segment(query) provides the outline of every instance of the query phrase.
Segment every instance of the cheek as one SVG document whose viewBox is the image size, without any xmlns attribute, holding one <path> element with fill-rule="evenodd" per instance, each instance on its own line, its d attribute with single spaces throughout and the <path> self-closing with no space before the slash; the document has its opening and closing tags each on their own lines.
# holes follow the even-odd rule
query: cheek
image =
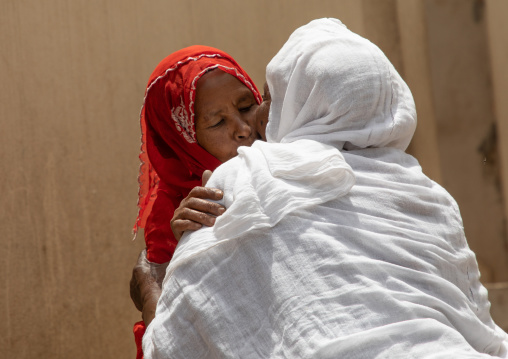
<svg viewBox="0 0 508 359">
<path fill-rule="evenodd" d="M 216 155 L 218 147 L 219 149 L 220 147 L 217 143 L 217 139 L 215 135 L 208 132 L 202 131 L 204 132 L 197 132 L 196 137 L 198 144 L 208 152 L 212 154 L 212 155 Z"/>
<path fill-rule="evenodd" d="M 254 127 L 257 122 L 258 113 L 260 106 L 255 106 L 257 107 L 253 109 L 249 112 L 244 115 L 244 120 L 252 126 L 250 127 Z"/>
<path fill-rule="evenodd" d="M 216 131 L 209 133 L 205 136 L 197 136 L 198 144 L 208 152 L 214 156 L 222 162 L 226 161 L 237 155 L 237 144 L 233 143 L 229 137 L 227 133 L 228 129 L 224 128 L 224 131 Z"/>
<path fill-rule="evenodd" d="M 262 103 L 259 107 L 256 116 L 257 125 L 265 128 L 268 121 L 269 107 L 266 103 Z"/>
</svg>

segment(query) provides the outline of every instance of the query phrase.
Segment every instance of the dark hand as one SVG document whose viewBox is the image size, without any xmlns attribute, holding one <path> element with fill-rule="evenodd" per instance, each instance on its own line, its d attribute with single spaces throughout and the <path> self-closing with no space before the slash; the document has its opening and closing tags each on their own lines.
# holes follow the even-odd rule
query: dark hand
<svg viewBox="0 0 508 359">
<path fill-rule="evenodd" d="M 174 215 L 171 221 L 171 227 L 176 239 L 179 241 L 184 232 L 188 230 L 196 230 L 202 227 L 202 225 L 213 226 L 215 222 L 216 217 L 221 215 L 226 211 L 224 206 L 207 200 L 220 200 L 223 196 L 223 192 L 218 189 L 209 188 L 197 186 L 192 189 L 187 197 L 181 201 L 180 206 L 175 210 Z M 204 186 L 213 172 L 207 170 L 203 174 L 202 180 Z"/>
<path fill-rule="evenodd" d="M 137 263 L 133 269 L 130 285 L 130 295 L 137 309 L 142 312 L 142 317 L 147 327 L 151 321 L 152 321 L 155 315 L 156 304 L 161 294 L 162 283 L 169 262 L 160 264 L 149 262 L 146 258 L 146 248 L 139 255 Z"/>
</svg>

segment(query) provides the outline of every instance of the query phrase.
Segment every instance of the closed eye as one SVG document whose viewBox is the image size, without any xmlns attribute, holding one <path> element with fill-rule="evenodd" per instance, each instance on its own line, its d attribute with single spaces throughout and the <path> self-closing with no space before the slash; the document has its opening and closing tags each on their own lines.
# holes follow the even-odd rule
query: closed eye
<svg viewBox="0 0 508 359">
<path fill-rule="evenodd" d="M 225 120 L 223 118 L 215 124 L 208 127 L 211 128 L 216 128 L 220 126 L 224 123 Z"/>
<path fill-rule="evenodd" d="M 239 108 L 239 111 L 242 112 L 247 112 L 251 110 L 254 105 L 252 104 L 246 107 L 243 107 Z"/>
</svg>

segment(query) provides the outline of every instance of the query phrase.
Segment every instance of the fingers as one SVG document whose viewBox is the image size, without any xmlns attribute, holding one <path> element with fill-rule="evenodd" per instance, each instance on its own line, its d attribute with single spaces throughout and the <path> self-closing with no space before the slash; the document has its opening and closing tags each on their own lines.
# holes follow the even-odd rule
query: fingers
<svg viewBox="0 0 508 359">
<path fill-rule="evenodd" d="M 213 226 L 217 217 L 223 214 L 226 210 L 224 206 L 210 200 L 219 201 L 223 196 L 223 192 L 218 189 L 202 187 L 197 186 L 193 188 L 185 199 L 181 202 L 179 207 L 175 211 L 170 223 L 175 238 L 179 241 L 184 232 L 188 230 L 193 231 L 199 229 L 203 226 Z M 205 173 L 203 177 L 204 182 L 209 178 L 209 174 Z"/>
<path fill-rule="evenodd" d="M 203 225 L 211 227 L 215 224 L 216 217 L 213 215 L 199 211 L 184 207 L 185 208 L 180 208 L 176 211 L 174 216 L 170 223 L 171 227 L 176 239 L 179 241 L 181 237 L 185 231 L 194 231 L 200 229 Z M 222 205 L 218 211 L 223 213 Z M 205 207 L 209 210 L 209 207 Z"/>
<path fill-rule="evenodd" d="M 204 187 L 208 181 L 212 174 L 212 171 L 208 170 L 205 170 L 202 177 L 202 186 Z"/>
<path fill-rule="evenodd" d="M 219 205 L 217 207 L 215 203 L 209 204 L 202 204 L 204 203 L 197 204 L 193 203 L 192 208 L 191 206 L 185 207 L 180 208 L 176 211 L 172 220 L 173 222 L 178 220 L 196 222 L 198 226 L 191 223 L 181 223 L 181 225 L 185 225 L 185 230 L 189 229 L 193 231 L 202 227 L 199 225 L 212 226 L 215 224 L 216 217 L 224 213 L 225 209 Z"/>
<path fill-rule="evenodd" d="M 215 222 L 215 217 L 221 215 L 226 211 L 225 207 L 216 202 L 212 202 L 207 199 L 218 200 L 223 196 L 222 191 L 215 189 L 200 187 L 195 187 L 181 203 L 179 207 L 174 213 L 173 220 L 189 220 L 203 225 L 212 226 Z M 190 227 L 192 224 L 185 224 Z M 196 227 L 194 228 L 198 229 L 201 227 Z"/>
<path fill-rule="evenodd" d="M 218 216 L 222 215 L 225 211 L 225 207 L 217 203 L 207 200 L 199 198 L 191 197 L 193 198 L 187 198 L 182 202 L 180 206 L 175 213 L 180 218 L 185 218 L 193 220 L 197 220 L 198 222 L 204 224 L 208 224 L 198 219 L 209 215 Z"/>
<path fill-rule="evenodd" d="M 197 198 L 215 200 L 219 200 L 223 198 L 223 193 L 221 190 L 214 188 L 210 188 L 197 186 L 192 189 L 187 197 L 187 199 L 193 197 Z"/>
<path fill-rule="evenodd" d="M 171 228 L 176 239 L 178 241 L 180 240 L 184 232 L 190 230 L 190 231 L 194 231 L 200 229 L 202 226 L 202 224 L 190 220 L 182 219 L 177 219 L 173 218 L 170 223 L 171 227 Z"/>
</svg>

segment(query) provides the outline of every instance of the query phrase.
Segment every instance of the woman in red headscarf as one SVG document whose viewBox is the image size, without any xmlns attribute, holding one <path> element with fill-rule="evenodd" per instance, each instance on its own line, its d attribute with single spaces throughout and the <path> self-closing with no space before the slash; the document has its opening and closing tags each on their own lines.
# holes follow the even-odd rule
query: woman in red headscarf
<svg viewBox="0 0 508 359">
<path fill-rule="evenodd" d="M 258 90 L 246 72 L 227 54 L 214 48 L 202 46 L 192 46 L 173 53 L 160 62 L 149 79 L 140 118 L 142 135 L 141 162 L 139 177 L 139 212 L 134 228 L 134 234 L 140 228 L 144 228 L 147 261 L 161 264 L 170 260 L 183 230 L 196 230 L 202 225 L 213 225 L 214 215 L 220 215 L 225 209 L 205 199 L 221 199 L 221 193 L 213 189 L 200 187 L 204 170 L 213 170 L 223 162 L 235 156 L 237 147 L 245 145 L 249 146 L 260 137 L 255 121 L 257 108 L 262 100 Z M 138 351 L 138 359 L 142 356 L 140 343 L 145 327 L 143 322 L 138 322 L 134 328 Z M 136 305 L 141 311 L 143 303 L 137 302 L 131 292 Z"/>
</svg>

